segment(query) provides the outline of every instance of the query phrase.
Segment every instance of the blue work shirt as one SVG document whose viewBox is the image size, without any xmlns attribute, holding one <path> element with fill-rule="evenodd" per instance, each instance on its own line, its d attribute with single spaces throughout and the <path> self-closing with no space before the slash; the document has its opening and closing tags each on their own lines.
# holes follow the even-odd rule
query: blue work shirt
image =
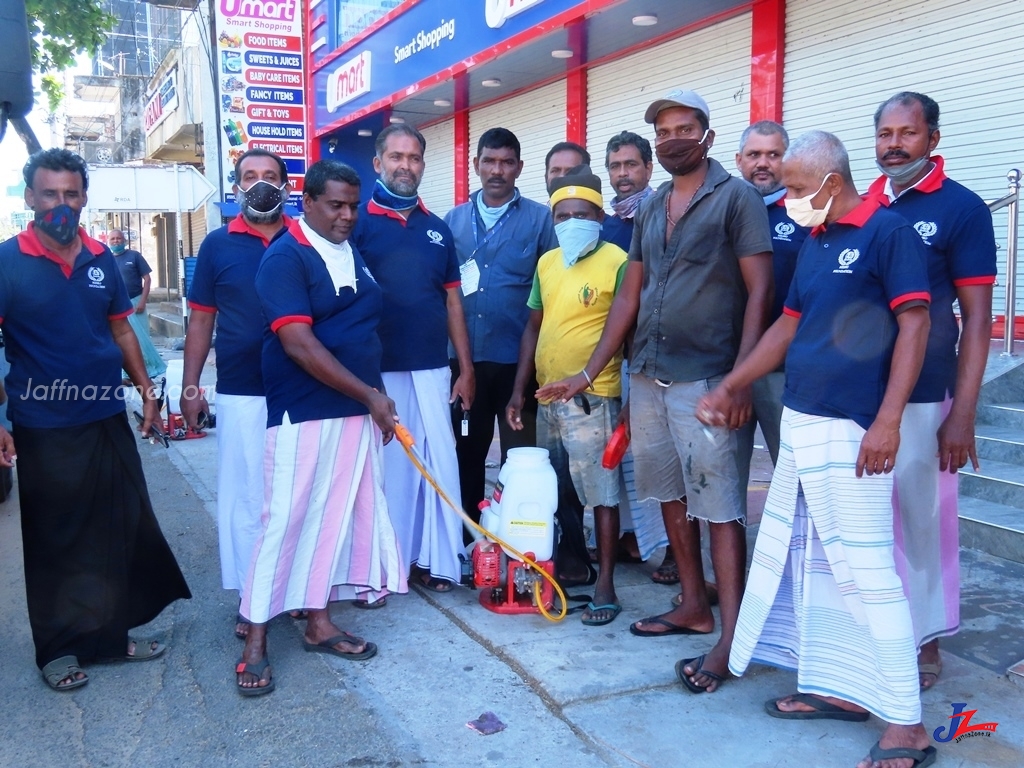
<svg viewBox="0 0 1024 768">
<path fill-rule="evenodd" d="M 470 196 L 471 200 L 449 211 L 444 220 L 453 233 L 462 276 L 463 305 L 473 361 L 515 364 L 518 360 L 520 341 L 530 313 L 527 305 L 538 260 L 544 253 L 558 246 L 551 214 L 545 205 L 517 196 L 512 200 L 506 212 L 491 229 L 487 230 L 477 211 L 478 190 Z M 478 289 L 466 295 L 473 286 L 467 282 L 467 265 L 473 261 L 479 273 Z M 449 357 L 455 358 L 454 351 L 449 344 Z"/>
<path fill-rule="evenodd" d="M 798 226 L 788 215 L 783 198 L 767 206 L 772 239 L 774 294 L 769 324 L 773 323 L 781 316 L 796 267 L 797 258 L 804 241 L 810 232 L 809 228 Z"/>
<path fill-rule="evenodd" d="M 610 242 L 618 246 L 624 251 L 628 253 L 633 235 L 634 223 L 634 218 L 624 219 L 614 214 L 605 216 L 602 226 L 600 239 L 605 241 Z"/>
</svg>

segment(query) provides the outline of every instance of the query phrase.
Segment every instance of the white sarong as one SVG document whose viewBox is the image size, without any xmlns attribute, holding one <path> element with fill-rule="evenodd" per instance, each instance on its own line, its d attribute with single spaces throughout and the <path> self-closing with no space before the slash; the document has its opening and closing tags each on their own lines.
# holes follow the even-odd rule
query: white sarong
<svg viewBox="0 0 1024 768">
<path fill-rule="evenodd" d="M 398 539 L 403 561 L 408 565 L 416 564 L 434 577 L 458 583 L 462 577 L 459 555 L 464 552 L 462 523 L 456 512 L 449 508 L 414 466 L 396 439 L 384 447 L 385 489 L 389 511 Z M 444 368 L 408 372 L 383 372 L 382 377 L 387 394 L 395 403 L 399 419 L 412 435 L 428 469 L 453 501 L 461 506 L 459 472 L 450 414 L 450 369 Z"/>
<path fill-rule="evenodd" d="M 785 408 L 782 421 L 779 459 L 765 506 L 730 656 L 730 671 L 740 676 L 752 661 L 798 670 L 798 691 L 835 697 L 860 705 L 890 724 L 912 725 L 922 722 L 915 645 L 909 608 L 893 559 L 892 474 L 856 477 L 855 466 L 864 430 L 853 421 L 807 415 Z"/>
<path fill-rule="evenodd" d="M 264 442 L 266 433 L 267 411 L 265 398 L 261 396 L 247 396 L 218 393 L 216 403 L 218 463 L 217 498 L 218 533 L 223 589 L 241 590 L 246 578 L 255 542 L 261 530 L 261 517 L 264 498 Z"/>
<path fill-rule="evenodd" d="M 958 474 L 939 471 L 937 431 L 952 407 L 952 399 L 944 402 L 907 404 L 901 423 L 901 441 L 896 463 L 893 499 L 895 547 L 894 558 L 910 607 L 918 647 L 935 638 L 955 634 L 959 627 L 960 574 L 959 565 Z"/>
<path fill-rule="evenodd" d="M 286 424 L 268 429 L 265 450 L 265 499 L 261 533 L 255 545 L 240 608 L 241 615 L 253 623 L 263 623 L 285 611 L 326 608 L 327 602 L 360 598 L 372 603 L 391 592 L 407 592 L 407 582 L 382 488 L 381 434 L 368 415 Z"/>
</svg>

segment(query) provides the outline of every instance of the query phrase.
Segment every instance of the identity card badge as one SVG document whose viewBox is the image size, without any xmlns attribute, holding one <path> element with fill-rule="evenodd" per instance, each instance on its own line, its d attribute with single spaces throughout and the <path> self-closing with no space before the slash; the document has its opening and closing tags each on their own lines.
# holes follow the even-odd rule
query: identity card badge
<svg viewBox="0 0 1024 768">
<path fill-rule="evenodd" d="M 460 266 L 461 286 L 464 296 L 468 296 L 474 293 L 478 290 L 480 277 L 480 271 L 475 259 L 471 258 Z"/>
</svg>

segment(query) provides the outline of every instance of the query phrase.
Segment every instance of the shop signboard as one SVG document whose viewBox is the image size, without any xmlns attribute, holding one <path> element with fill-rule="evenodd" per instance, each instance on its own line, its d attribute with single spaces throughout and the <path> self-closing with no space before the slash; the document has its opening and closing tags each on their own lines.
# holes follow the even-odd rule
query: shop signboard
<svg viewBox="0 0 1024 768">
<path fill-rule="evenodd" d="M 144 111 L 144 130 L 147 137 L 178 107 L 178 68 L 176 64 L 161 80 L 154 92 L 148 96 Z"/>
<path fill-rule="evenodd" d="M 314 124 L 317 129 L 326 128 L 348 114 L 359 111 L 436 73 L 444 72 L 460 62 L 471 63 L 474 56 L 534 27 L 545 20 L 580 5 L 580 0 L 466 0 L 456 3 L 445 0 L 421 0 L 406 11 L 335 57 L 313 74 Z"/>
<path fill-rule="evenodd" d="M 217 58 L 219 125 L 223 134 L 221 160 L 226 201 L 233 201 L 232 185 L 236 182 L 233 165 L 246 150 L 260 148 L 277 154 L 285 160 L 293 187 L 292 203 L 299 201 L 306 166 L 305 98 L 301 14 L 302 4 L 297 0 L 216 0 Z"/>
</svg>

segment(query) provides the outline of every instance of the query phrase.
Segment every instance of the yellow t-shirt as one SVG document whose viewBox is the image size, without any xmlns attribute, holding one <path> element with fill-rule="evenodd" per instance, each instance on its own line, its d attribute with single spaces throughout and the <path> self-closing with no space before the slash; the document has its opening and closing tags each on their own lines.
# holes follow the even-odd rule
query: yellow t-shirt
<svg viewBox="0 0 1024 768">
<path fill-rule="evenodd" d="M 619 288 L 627 263 L 626 253 L 614 244 L 602 241 L 596 249 L 567 269 L 564 264 L 561 249 L 556 248 L 544 254 L 539 260 L 528 305 L 532 310 L 544 310 L 535 356 L 538 383 L 542 385 L 578 374 L 588 361 L 602 334 L 612 302 Z M 594 380 L 594 394 L 606 397 L 621 396 L 621 349 Z"/>
</svg>

